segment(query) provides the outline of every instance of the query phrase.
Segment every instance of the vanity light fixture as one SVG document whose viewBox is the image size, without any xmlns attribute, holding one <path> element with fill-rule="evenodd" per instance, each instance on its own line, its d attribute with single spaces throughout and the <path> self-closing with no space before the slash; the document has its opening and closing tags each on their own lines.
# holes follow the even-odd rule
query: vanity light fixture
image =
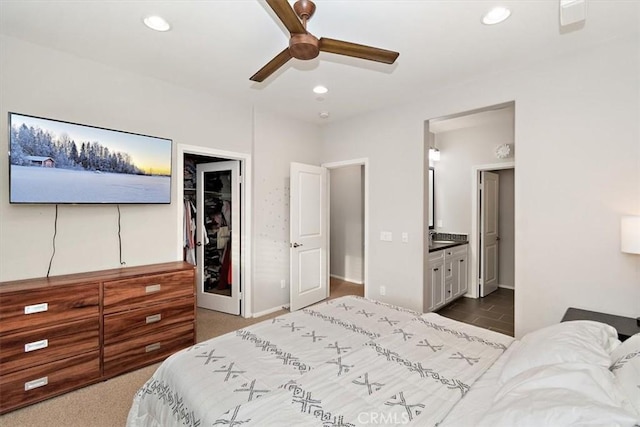
<svg viewBox="0 0 640 427">
<path fill-rule="evenodd" d="M 162 17 L 155 15 L 151 15 L 153 16 L 148 16 L 143 19 L 144 24 L 151 29 L 161 32 L 165 32 L 170 30 L 171 28 L 170 24 Z"/>
<path fill-rule="evenodd" d="M 625 253 L 636 254 L 640 254 L 640 216 L 623 216 L 621 219 L 621 251 Z"/>
<path fill-rule="evenodd" d="M 493 8 L 483 15 L 482 19 L 482 23 L 486 25 L 494 25 L 502 22 L 506 20 L 510 16 L 511 12 L 508 8 L 499 6 Z"/>
</svg>

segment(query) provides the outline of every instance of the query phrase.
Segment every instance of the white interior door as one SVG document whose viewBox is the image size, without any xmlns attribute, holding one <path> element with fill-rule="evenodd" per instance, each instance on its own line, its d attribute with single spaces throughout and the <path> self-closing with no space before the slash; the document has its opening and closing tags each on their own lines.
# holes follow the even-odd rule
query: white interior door
<svg viewBox="0 0 640 427">
<path fill-rule="evenodd" d="M 327 260 L 328 234 L 327 168 L 297 163 L 291 163 L 290 186 L 290 310 L 294 311 L 315 303 L 328 297 L 328 264 Z"/>
<path fill-rule="evenodd" d="M 499 255 L 499 174 L 482 170 L 481 177 L 480 204 L 480 221 L 481 225 L 480 248 L 481 270 L 480 274 L 481 294 L 481 298 L 498 289 Z"/>
<path fill-rule="evenodd" d="M 197 285 L 197 306 L 236 315 L 240 314 L 240 302 L 241 296 L 240 273 L 240 188 L 239 161 L 228 161 L 202 164 L 197 164 L 197 180 L 196 235 L 198 276 Z"/>
</svg>

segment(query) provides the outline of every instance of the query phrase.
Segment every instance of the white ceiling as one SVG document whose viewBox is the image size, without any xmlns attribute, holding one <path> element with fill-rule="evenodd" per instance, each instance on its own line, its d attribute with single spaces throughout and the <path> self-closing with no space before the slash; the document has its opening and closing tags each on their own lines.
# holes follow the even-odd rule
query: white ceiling
<svg viewBox="0 0 640 427">
<path fill-rule="evenodd" d="M 248 78 L 288 45 L 288 33 L 265 2 L 256 0 L 162 1 L 147 0 L 67 1 L 0 0 L 0 33 L 64 51 L 126 70 L 160 79 L 184 87 L 274 110 L 302 120 L 320 123 L 343 119 L 370 110 L 427 97 L 429 93 L 473 79 L 478 75 L 527 66 L 533 62 L 565 55 L 604 41 L 639 32 L 640 0 L 588 0 L 586 25 L 575 31 L 559 30 L 559 0 L 505 0 L 498 2 L 512 9 L 512 17 L 500 25 L 484 26 L 479 19 L 497 1 L 473 0 L 316 0 L 317 10 L 307 28 L 313 34 L 397 51 L 401 54 L 393 66 L 325 53 L 310 61 L 292 60 L 263 83 L 253 83 Z M 167 33 L 152 32 L 142 24 L 142 17 L 159 13 L 174 27 Z M 330 91 L 320 100 L 311 90 L 317 84 L 326 85 Z M 330 119 L 319 119 L 319 111 L 329 111 Z"/>
</svg>

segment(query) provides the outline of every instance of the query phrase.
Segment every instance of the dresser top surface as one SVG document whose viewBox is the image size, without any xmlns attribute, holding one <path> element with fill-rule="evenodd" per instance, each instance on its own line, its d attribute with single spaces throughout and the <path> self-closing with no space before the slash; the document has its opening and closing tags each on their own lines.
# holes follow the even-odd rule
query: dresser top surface
<svg viewBox="0 0 640 427">
<path fill-rule="evenodd" d="M 51 286 L 62 286 L 109 281 L 131 278 L 138 276 L 169 273 L 179 271 L 183 271 L 194 270 L 195 266 L 183 261 L 170 262 L 148 265 L 116 268 L 112 269 L 55 276 L 18 280 L 14 281 L 0 282 L 0 294 L 24 290 L 34 288 L 39 288 Z"/>
</svg>

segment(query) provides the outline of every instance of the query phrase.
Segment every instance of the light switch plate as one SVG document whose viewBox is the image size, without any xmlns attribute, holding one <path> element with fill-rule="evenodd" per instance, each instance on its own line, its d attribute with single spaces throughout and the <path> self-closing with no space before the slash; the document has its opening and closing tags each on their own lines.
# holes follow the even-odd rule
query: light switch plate
<svg viewBox="0 0 640 427">
<path fill-rule="evenodd" d="M 393 240 L 392 233 L 393 232 L 383 231 L 380 234 L 380 240 L 383 241 L 389 241 L 389 242 Z"/>
</svg>

